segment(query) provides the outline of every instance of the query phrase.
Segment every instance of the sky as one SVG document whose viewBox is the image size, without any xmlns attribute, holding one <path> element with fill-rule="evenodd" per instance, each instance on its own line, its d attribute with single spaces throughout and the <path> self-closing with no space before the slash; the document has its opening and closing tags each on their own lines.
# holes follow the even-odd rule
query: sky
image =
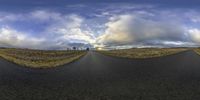
<svg viewBox="0 0 200 100">
<path fill-rule="evenodd" d="M 88 47 L 95 48 L 109 48 L 114 49 L 119 48 L 132 48 L 155 47 L 193 47 L 200 46 L 200 1 L 196 0 L 120 0 L 50 0 L 0 0 L 0 47 L 28 48 L 35 49 L 65 49 L 73 47 L 84 48 Z"/>
</svg>

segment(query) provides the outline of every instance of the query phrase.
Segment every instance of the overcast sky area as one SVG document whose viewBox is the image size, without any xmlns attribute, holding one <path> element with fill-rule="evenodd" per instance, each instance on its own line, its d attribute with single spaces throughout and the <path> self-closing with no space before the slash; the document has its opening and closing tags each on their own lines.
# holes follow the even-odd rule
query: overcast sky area
<svg viewBox="0 0 200 100">
<path fill-rule="evenodd" d="M 200 46 L 200 1 L 196 0 L 146 0 L 108 0 L 101 0 L 97 1 L 93 0 L 0 0 L 0 47 L 14 47 L 21 48 L 44 49 L 66 49 L 74 46 L 79 47 L 90 47 L 113 48 L 130 48 L 135 47 L 139 48 L 146 47 L 189 47 Z"/>
</svg>

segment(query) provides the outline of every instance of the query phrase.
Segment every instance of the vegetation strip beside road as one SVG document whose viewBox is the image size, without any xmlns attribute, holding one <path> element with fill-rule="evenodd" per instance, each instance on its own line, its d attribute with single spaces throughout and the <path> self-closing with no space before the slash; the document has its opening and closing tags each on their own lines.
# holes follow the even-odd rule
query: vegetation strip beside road
<svg viewBox="0 0 200 100">
<path fill-rule="evenodd" d="M 5 59 L 14 63 L 24 66 L 34 68 L 50 68 L 60 66 L 69 63 L 78 59 L 86 54 L 86 51 L 82 51 L 66 50 L 58 51 L 60 50 L 55 51 L 47 50 L 39 50 L 21 49 L 9 49 L 5 48 L 7 49 L 0 49 L 0 56 Z"/>
<path fill-rule="evenodd" d="M 196 48 L 198 49 L 194 49 L 195 52 L 200 55 L 200 48 Z"/>
<path fill-rule="evenodd" d="M 127 49 L 117 50 L 101 51 L 97 51 L 99 52 L 106 55 L 111 56 L 119 57 L 128 58 L 133 58 L 140 59 L 147 58 L 160 57 L 174 54 L 188 50 L 185 48 L 141 48 L 137 49 L 139 48 L 135 48 L 133 49 Z"/>
</svg>

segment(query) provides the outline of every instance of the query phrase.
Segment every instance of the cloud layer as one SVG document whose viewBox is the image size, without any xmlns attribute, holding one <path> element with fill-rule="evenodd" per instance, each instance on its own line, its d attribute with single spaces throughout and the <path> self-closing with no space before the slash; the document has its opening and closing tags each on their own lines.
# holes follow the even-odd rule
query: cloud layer
<svg viewBox="0 0 200 100">
<path fill-rule="evenodd" d="M 17 47 L 26 48 L 24 47 L 31 48 L 38 48 L 38 47 L 43 41 L 43 39 L 39 39 L 26 35 L 28 34 L 22 33 L 7 27 L 4 27 L 0 29 L 0 45 L 6 47 Z"/>
<path fill-rule="evenodd" d="M 84 21 L 84 19 L 78 15 L 74 14 L 62 14 L 58 12 L 53 12 L 45 10 L 37 10 L 29 13 L 23 14 L 16 14 L 4 13 L 1 15 L 1 19 L 0 22 L 4 23 L 0 26 L 0 46 L 13 47 L 33 48 L 36 49 L 62 49 L 71 48 L 73 43 L 81 43 L 79 47 L 89 44 L 94 43 L 95 40 L 93 35 L 90 31 L 86 31 L 82 28 L 82 24 Z M 20 24 L 22 26 L 17 26 Z"/>
<path fill-rule="evenodd" d="M 200 44 L 200 19 L 198 11 L 191 9 L 173 8 L 173 12 L 171 9 L 162 9 L 158 10 L 157 6 L 149 5 L 141 5 L 123 4 L 101 4 L 103 5 L 91 6 L 94 8 L 90 10 L 90 6 L 86 5 L 67 6 L 65 10 L 61 10 L 41 9 L 33 9 L 26 12 L 12 12 L 0 11 L 0 46 L 7 47 L 19 47 L 23 48 L 46 49 L 63 49 L 70 48 L 73 46 L 84 48 L 85 47 L 102 47 L 115 48 L 146 47 L 164 47 L 199 46 Z M 118 9 L 117 10 L 116 6 L 117 5 Z"/>
<path fill-rule="evenodd" d="M 116 16 L 112 17 L 108 23 L 106 23 L 107 29 L 106 27 L 105 34 L 104 34 L 98 38 L 97 42 L 99 43 L 103 43 L 103 44 L 108 46 L 117 45 L 117 46 L 122 45 L 136 45 L 142 43 L 142 44 L 146 44 L 157 45 L 157 42 L 164 45 L 165 42 L 168 41 L 172 41 L 177 42 L 179 41 L 188 42 L 185 34 L 183 28 L 179 24 L 174 21 L 173 23 L 165 21 L 160 20 L 160 21 L 142 18 L 142 16 L 130 15 L 119 15 L 121 16 Z M 173 44 L 176 45 L 176 43 Z"/>
</svg>

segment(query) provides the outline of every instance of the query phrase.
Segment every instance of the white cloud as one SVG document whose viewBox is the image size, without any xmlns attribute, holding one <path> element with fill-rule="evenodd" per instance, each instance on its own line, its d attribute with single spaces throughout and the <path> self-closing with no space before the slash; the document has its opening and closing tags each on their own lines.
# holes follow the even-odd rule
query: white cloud
<svg viewBox="0 0 200 100">
<path fill-rule="evenodd" d="M 62 12 L 50 10 L 36 10 L 25 13 L 4 13 L 0 12 L 0 44 L 6 46 L 20 47 L 41 48 L 43 49 L 48 48 L 64 48 L 72 46 L 71 44 L 80 44 L 78 43 L 92 44 L 93 46 L 108 47 L 124 47 L 142 47 L 167 46 L 186 46 L 198 44 L 200 43 L 200 37 L 198 28 L 190 28 L 188 31 L 187 27 L 198 27 L 199 18 L 197 12 L 190 13 L 186 13 L 181 9 L 173 11 L 169 10 L 158 10 L 153 6 L 138 5 L 126 4 L 117 4 L 115 5 L 106 6 L 102 5 L 105 8 L 92 9 L 84 12 L 80 12 L 78 10 L 78 14 L 69 12 Z M 66 7 L 70 11 L 75 9 L 80 9 L 79 6 L 86 9 L 88 6 L 76 5 Z M 3 26 L 10 26 L 8 27 L 1 27 Z M 38 39 L 36 38 L 41 37 Z"/>
<path fill-rule="evenodd" d="M 24 16 L 21 14 L 14 14 L 10 13 L 0 12 L 0 22 L 14 21 L 19 20 L 23 20 Z"/>
<path fill-rule="evenodd" d="M 105 42 L 120 42 L 118 43 L 124 42 L 128 42 L 133 40 L 133 38 L 130 38 L 129 35 L 131 33 L 127 32 L 129 31 L 129 27 L 127 27 L 126 23 L 127 25 L 130 21 L 131 20 L 134 18 L 128 15 L 124 15 L 122 16 L 118 17 L 120 18 L 112 17 L 110 18 L 110 22 L 106 23 L 107 29 L 105 30 L 105 34 L 104 34 L 98 38 L 98 42 L 102 43 Z"/>
<path fill-rule="evenodd" d="M 0 45 L 5 47 L 9 46 L 7 47 L 11 46 L 9 47 L 18 47 L 27 48 L 29 47 L 34 48 L 38 48 L 39 44 L 40 46 L 43 41 L 43 39 L 39 39 L 32 37 L 31 37 L 24 33 L 20 32 L 17 31 L 8 27 L 2 27 L 4 28 L 0 28 Z"/>
<path fill-rule="evenodd" d="M 77 15 L 74 14 L 65 16 L 63 17 L 65 18 L 59 21 L 56 21 L 58 22 L 51 25 L 52 26 L 47 27 L 46 32 L 47 33 L 52 34 L 54 36 L 58 37 L 58 38 L 63 40 L 64 42 L 69 41 L 67 42 L 74 41 L 79 41 L 79 42 L 81 41 L 85 43 L 94 43 L 95 39 L 93 32 L 89 29 L 84 29 L 82 26 L 82 25 L 84 21 L 85 20 L 81 17 Z"/>
<path fill-rule="evenodd" d="M 3 22 L 9 21 L 13 22 L 20 21 L 17 19 L 23 19 L 22 22 L 25 21 L 27 25 L 27 21 L 33 22 L 29 24 L 37 23 L 37 25 L 47 23 L 44 29 L 38 32 L 40 33 L 36 33 L 40 36 L 36 36 L 35 33 L 30 34 L 32 33 L 26 31 L 25 29 L 25 32 L 20 32 L 15 29 L 10 27 L 9 28 L 1 27 L 0 25 L 1 32 L 1 36 L 2 38 L 0 42 L 2 45 L 6 45 L 14 47 L 18 47 L 37 48 L 45 49 L 48 48 L 52 48 L 56 49 L 57 48 L 61 49 L 63 48 L 70 47 L 69 43 L 70 44 L 74 42 L 80 43 L 91 44 L 95 42 L 95 38 L 93 32 L 89 27 L 85 28 L 81 27 L 86 23 L 83 23 L 85 19 L 75 14 L 62 14 L 58 12 L 49 11 L 45 10 L 36 10 L 29 13 L 21 14 L 11 14 L 5 13 L 7 14 L 2 14 L 3 18 L 1 21 L 5 21 Z M 42 37 L 43 41 L 38 40 L 37 37 Z M 6 26 L 4 25 L 3 25 L 1 26 Z M 33 32 L 35 31 L 34 29 Z"/>
<path fill-rule="evenodd" d="M 62 20 L 62 17 L 60 13 L 47 11 L 45 10 L 35 10 L 37 11 L 30 12 L 30 18 L 35 19 L 39 19 L 37 20 L 44 21 L 57 20 Z"/>
<path fill-rule="evenodd" d="M 104 34 L 99 37 L 98 37 L 97 41 L 98 43 L 102 43 L 106 45 L 128 45 L 132 44 L 143 43 L 147 42 L 149 45 L 149 41 L 155 40 L 172 41 L 180 41 L 184 40 L 184 32 L 180 25 L 175 22 L 175 21 L 172 23 L 164 21 L 156 21 L 148 19 L 143 18 L 140 16 L 128 14 L 124 15 L 123 15 L 111 17 L 109 22 L 107 24 L 106 22 L 107 29 L 106 29 Z"/>
<path fill-rule="evenodd" d="M 199 23 L 200 21 L 200 13 L 196 11 L 190 10 L 191 11 L 186 11 L 186 13 L 184 13 L 184 16 L 187 18 L 191 21 L 195 23 Z"/>
<path fill-rule="evenodd" d="M 200 43 L 200 30 L 195 28 L 193 29 L 189 29 L 188 31 L 190 38 L 191 36 L 192 41 L 199 43 Z"/>
</svg>

